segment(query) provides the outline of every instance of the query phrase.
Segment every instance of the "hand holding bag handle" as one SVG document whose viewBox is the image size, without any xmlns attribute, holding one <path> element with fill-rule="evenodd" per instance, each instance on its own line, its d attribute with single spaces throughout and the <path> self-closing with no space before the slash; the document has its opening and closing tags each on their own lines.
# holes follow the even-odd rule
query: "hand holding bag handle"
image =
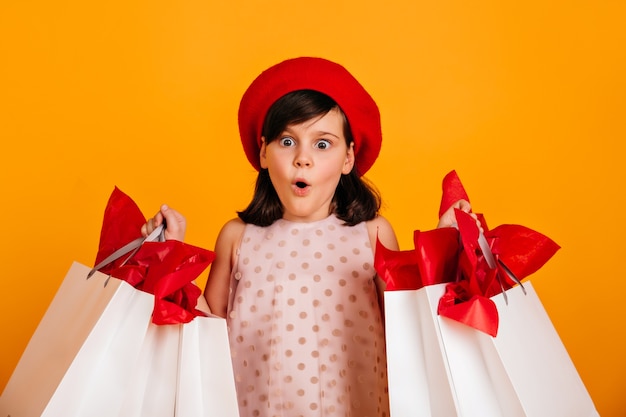
<svg viewBox="0 0 626 417">
<path fill-rule="evenodd" d="M 165 224 L 161 224 L 147 236 L 138 238 L 130 242 L 114 252 L 92 268 L 87 276 L 88 280 L 97 271 L 109 264 L 130 253 L 122 265 L 132 257 L 144 242 L 151 242 L 155 241 L 160 242 L 165 241 L 164 232 L 165 234 Z M 108 280 L 106 280 L 105 287 L 108 282 Z"/>
</svg>

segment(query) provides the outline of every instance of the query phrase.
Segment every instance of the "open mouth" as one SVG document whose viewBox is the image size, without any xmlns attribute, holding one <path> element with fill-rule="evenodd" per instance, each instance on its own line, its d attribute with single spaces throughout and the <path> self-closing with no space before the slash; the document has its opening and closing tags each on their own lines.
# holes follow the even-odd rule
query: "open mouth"
<svg viewBox="0 0 626 417">
<path fill-rule="evenodd" d="M 310 184 L 305 181 L 301 179 L 298 179 L 294 181 L 292 186 L 294 191 L 297 196 L 303 196 L 308 195 L 309 192 L 311 187 Z"/>
</svg>

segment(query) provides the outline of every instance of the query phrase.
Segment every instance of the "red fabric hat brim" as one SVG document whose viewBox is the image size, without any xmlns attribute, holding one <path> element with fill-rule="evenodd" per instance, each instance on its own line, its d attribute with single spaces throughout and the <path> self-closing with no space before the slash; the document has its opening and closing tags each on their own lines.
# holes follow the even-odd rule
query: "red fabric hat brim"
<svg viewBox="0 0 626 417">
<path fill-rule="evenodd" d="M 263 72 L 253 81 L 244 94 L 240 103 L 238 119 L 241 139 L 246 156 L 256 170 L 260 169 L 259 155 L 261 143 L 262 129 L 267 112 L 274 102 L 286 94 L 299 90 L 313 90 L 326 94 L 336 102 L 347 117 L 354 140 L 355 161 L 358 174 L 363 175 L 369 170 L 378 156 L 381 147 L 382 135 L 379 110 L 374 100 L 356 79 L 342 66 L 322 58 L 300 57 L 287 60 L 273 66 Z"/>
</svg>

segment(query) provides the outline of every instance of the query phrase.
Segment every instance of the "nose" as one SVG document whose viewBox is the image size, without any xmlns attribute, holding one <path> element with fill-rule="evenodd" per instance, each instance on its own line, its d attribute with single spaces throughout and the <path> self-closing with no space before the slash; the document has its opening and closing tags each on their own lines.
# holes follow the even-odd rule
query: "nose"
<svg viewBox="0 0 626 417">
<path fill-rule="evenodd" d="M 294 161 L 294 165 L 299 168 L 308 167 L 312 166 L 312 160 L 309 154 L 305 151 L 301 149 L 295 156 Z"/>
</svg>

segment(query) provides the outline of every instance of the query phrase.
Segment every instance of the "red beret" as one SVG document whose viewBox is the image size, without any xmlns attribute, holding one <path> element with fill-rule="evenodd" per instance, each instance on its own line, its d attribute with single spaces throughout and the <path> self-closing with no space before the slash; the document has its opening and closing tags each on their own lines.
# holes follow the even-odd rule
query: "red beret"
<svg viewBox="0 0 626 417">
<path fill-rule="evenodd" d="M 347 117 L 354 140 L 354 147 L 357 172 L 362 175 L 369 170 L 380 152 L 382 137 L 379 109 L 373 99 L 355 78 L 342 65 L 320 58 L 301 57 L 287 60 L 273 66 L 263 72 L 253 81 L 244 94 L 240 104 L 238 117 L 241 140 L 248 159 L 255 169 L 260 170 L 259 154 L 261 143 L 262 129 L 267 112 L 274 102 L 286 94 L 298 90 L 313 90 L 326 94 L 336 102 Z"/>
</svg>

